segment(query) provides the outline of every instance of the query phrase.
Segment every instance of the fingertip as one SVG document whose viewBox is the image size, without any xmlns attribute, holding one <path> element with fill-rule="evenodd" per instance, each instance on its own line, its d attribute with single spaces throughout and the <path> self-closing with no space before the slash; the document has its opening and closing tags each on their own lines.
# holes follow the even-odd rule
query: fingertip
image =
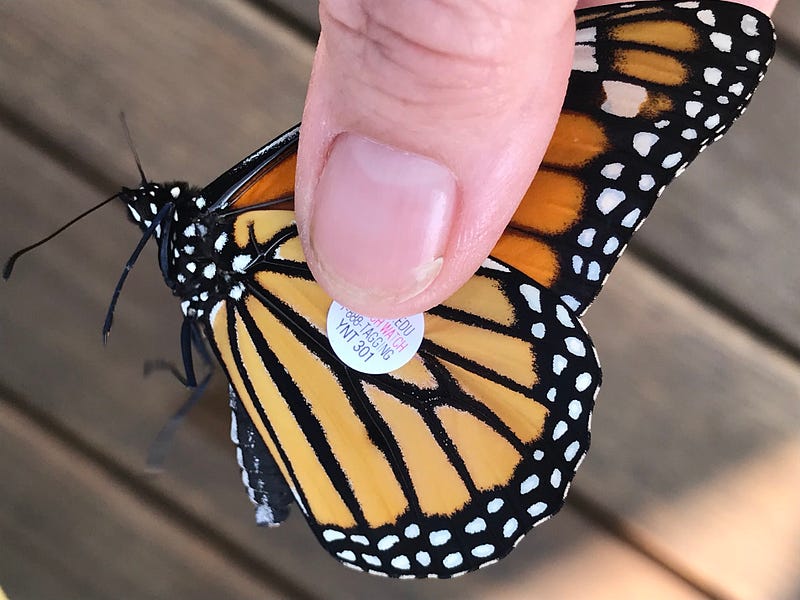
<svg viewBox="0 0 800 600">
<path fill-rule="evenodd" d="M 426 157 L 400 150 L 354 134 L 345 133 L 335 139 L 317 186 L 310 221 L 308 262 L 315 276 L 332 297 L 344 305 L 372 316 L 386 317 L 406 301 L 417 296 L 432 284 L 440 273 L 457 209 L 458 195 L 455 177 L 448 168 Z"/>
</svg>

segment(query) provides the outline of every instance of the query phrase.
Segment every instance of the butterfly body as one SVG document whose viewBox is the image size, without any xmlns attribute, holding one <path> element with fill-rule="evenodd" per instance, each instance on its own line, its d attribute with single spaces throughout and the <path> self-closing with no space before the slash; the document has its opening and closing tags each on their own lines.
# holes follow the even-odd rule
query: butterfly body
<svg viewBox="0 0 800 600">
<path fill-rule="evenodd" d="M 591 415 L 602 375 L 593 344 L 578 318 L 595 298 L 613 266 L 667 184 L 741 115 L 775 48 L 770 20 L 751 9 L 722 1 L 633 2 L 578 12 L 575 62 L 562 114 L 538 175 L 491 256 L 459 292 L 425 314 L 425 338 L 408 364 L 382 375 L 363 374 L 345 365 L 331 348 L 325 319 L 332 301 L 315 282 L 305 262 L 292 211 L 299 125 L 265 145 L 201 190 L 182 183 L 147 183 L 119 194 L 144 236 L 125 269 L 126 274 L 149 238 L 155 238 L 163 279 L 181 301 L 184 320 L 182 343 L 188 381 L 192 384 L 191 347 L 203 353 L 206 339 L 229 378 L 232 431 L 243 480 L 260 524 L 277 525 L 294 499 L 323 547 L 348 567 L 395 577 L 450 577 L 491 564 L 506 555 L 530 529 L 560 510 L 572 479 L 589 447 Z M 368 341 L 392 338 L 396 324 L 347 314 L 340 323 Z"/>
<path fill-rule="evenodd" d="M 231 260 L 223 254 L 225 236 L 223 232 L 224 226 L 214 215 L 204 211 L 205 201 L 199 188 L 194 188 L 183 182 L 155 183 L 144 181 L 140 187 L 134 189 L 124 188 L 119 197 L 127 206 L 130 218 L 145 234 L 149 229 L 159 248 L 160 263 L 165 282 L 182 301 L 182 309 L 186 317 L 196 319 L 200 317 L 236 284 L 236 275 Z"/>
</svg>

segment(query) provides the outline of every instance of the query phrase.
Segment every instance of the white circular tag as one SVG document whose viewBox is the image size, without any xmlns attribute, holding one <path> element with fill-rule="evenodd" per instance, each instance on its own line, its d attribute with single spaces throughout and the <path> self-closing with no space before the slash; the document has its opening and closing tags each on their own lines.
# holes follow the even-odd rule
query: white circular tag
<svg viewBox="0 0 800 600">
<path fill-rule="evenodd" d="M 384 374 L 402 367 L 415 355 L 422 341 L 424 332 L 424 319 L 421 313 L 412 316 L 393 319 L 370 318 L 349 309 L 333 300 L 327 316 L 327 336 L 336 355 L 348 366 L 360 372 L 368 374 Z"/>
</svg>

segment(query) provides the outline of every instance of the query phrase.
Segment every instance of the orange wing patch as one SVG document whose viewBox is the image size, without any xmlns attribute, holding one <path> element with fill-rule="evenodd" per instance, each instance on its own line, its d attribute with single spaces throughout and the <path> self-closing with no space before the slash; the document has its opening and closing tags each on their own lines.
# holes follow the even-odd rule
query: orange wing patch
<svg viewBox="0 0 800 600">
<path fill-rule="evenodd" d="M 684 83 L 688 77 L 688 73 L 683 63 L 674 57 L 656 52 L 632 49 L 614 51 L 613 67 L 620 74 L 646 81 L 669 86 L 674 86 Z"/>
<path fill-rule="evenodd" d="M 450 438 L 456 447 L 473 481 L 478 489 L 485 490 L 506 484 L 514 473 L 514 469 L 523 458 L 518 451 L 505 439 L 483 422 L 466 412 L 447 406 L 438 406 L 435 411 Z"/>
<path fill-rule="evenodd" d="M 283 157 L 278 163 L 272 162 L 267 164 L 257 173 L 251 177 L 232 199 L 230 205 L 237 210 L 258 205 L 272 200 L 287 199 L 286 205 L 281 205 L 281 209 L 292 210 L 296 165 L 296 150 Z"/>
<path fill-rule="evenodd" d="M 614 27 L 609 32 L 609 37 L 617 41 L 628 42 L 663 48 L 669 50 L 684 52 L 689 52 L 697 49 L 698 43 L 698 35 L 695 29 L 684 23 L 672 21 L 646 21 L 635 23 L 628 23 Z M 629 12 L 626 17 L 632 16 Z"/>
<path fill-rule="evenodd" d="M 563 111 L 560 117 L 543 160 L 544 164 L 566 168 L 576 168 L 586 164 L 608 149 L 609 143 L 605 133 L 599 122 L 585 114 Z"/>
<path fill-rule="evenodd" d="M 572 175 L 542 167 L 537 174 L 512 219 L 511 223 L 517 228 L 538 233 L 551 234 L 563 233 L 579 219 L 584 200 L 585 187 L 581 180 Z"/>
<path fill-rule="evenodd" d="M 491 255 L 515 267 L 542 285 L 549 287 L 557 280 L 560 268 L 555 251 L 547 244 L 508 227 L 493 249 Z"/>
<path fill-rule="evenodd" d="M 471 499 L 468 490 L 420 415 L 416 410 L 385 392 L 369 384 L 364 384 L 364 391 L 390 428 L 396 439 L 418 498 L 420 508 L 427 514 L 451 514 L 465 505 Z"/>
</svg>

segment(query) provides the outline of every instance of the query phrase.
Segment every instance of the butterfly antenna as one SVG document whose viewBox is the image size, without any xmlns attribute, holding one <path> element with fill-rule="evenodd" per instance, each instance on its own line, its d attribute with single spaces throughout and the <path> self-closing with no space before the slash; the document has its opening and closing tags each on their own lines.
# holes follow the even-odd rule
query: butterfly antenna
<svg viewBox="0 0 800 600">
<path fill-rule="evenodd" d="M 77 216 L 51 234 L 37 242 L 21 249 L 13 254 L 7 261 L 3 270 L 3 279 L 7 280 L 11 275 L 12 271 L 17 260 L 23 255 L 41 245 L 47 242 L 58 235 L 69 227 L 113 200 L 119 197 L 120 191 Z"/>
<path fill-rule="evenodd" d="M 134 157 L 137 168 L 141 178 L 141 186 L 149 182 L 143 170 L 139 156 L 132 139 L 132 136 L 129 129 L 124 112 L 122 110 L 119 115 L 119 116 L 125 135 L 128 144 Z"/>
</svg>

